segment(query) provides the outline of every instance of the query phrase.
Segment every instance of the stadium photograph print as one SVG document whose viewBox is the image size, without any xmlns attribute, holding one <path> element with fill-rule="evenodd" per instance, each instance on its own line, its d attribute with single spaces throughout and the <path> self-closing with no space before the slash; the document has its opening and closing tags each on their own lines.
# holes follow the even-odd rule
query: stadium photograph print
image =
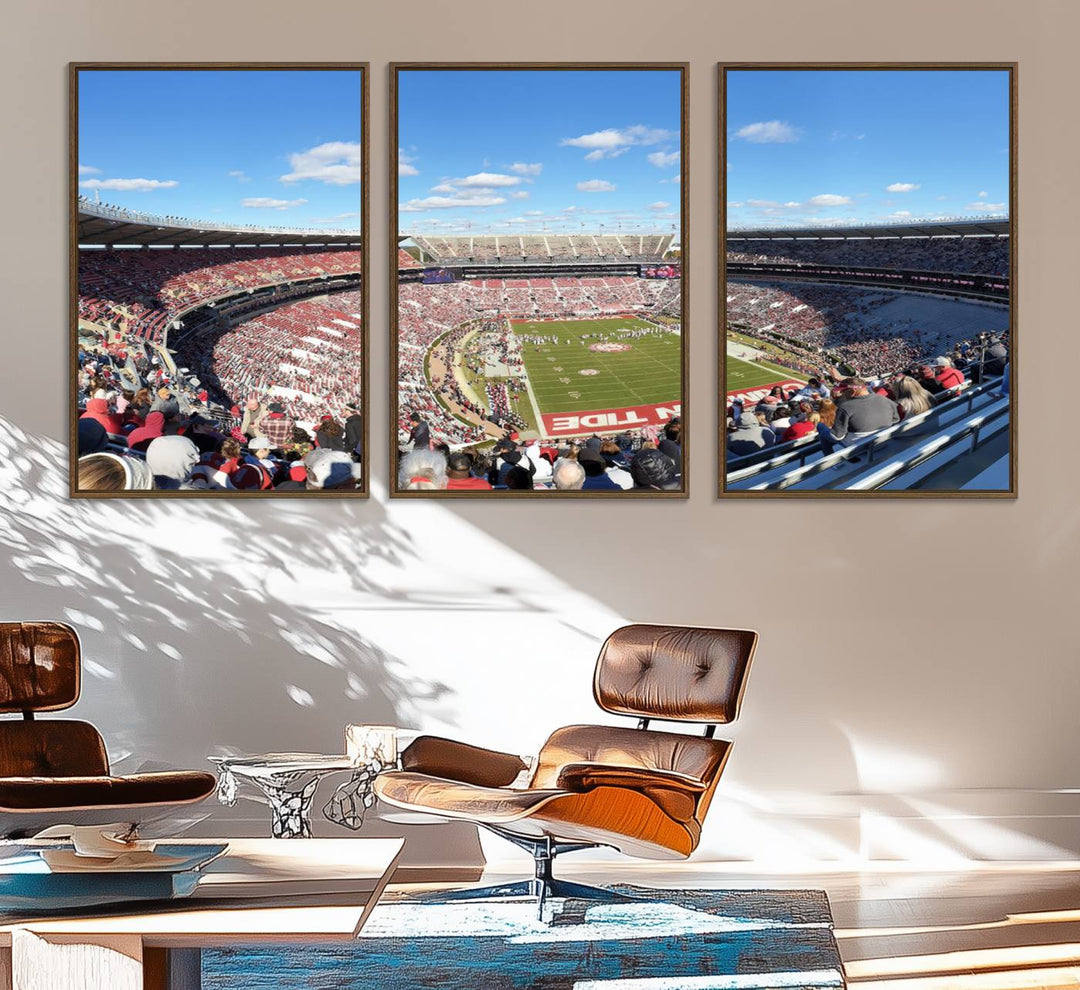
<svg viewBox="0 0 1080 990">
<path fill-rule="evenodd" d="M 358 63 L 135 64 L 73 63 L 70 67 L 70 493 L 76 497 L 296 497 L 367 496 L 367 65 Z"/>
<path fill-rule="evenodd" d="M 671 63 L 442 64 L 400 62 L 391 66 L 391 346 L 391 495 L 422 497 L 685 497 L 688 469 L 684 457 L 686 353 L 682 330 L 686 298 L 686 65 Z"/>
<path fill-rule="evenodd" d="M 720 67 L 720 327 L 720 494 L 725 496 L 1016 497 L 1016 68 L 1014 64 L 726 64 Z"/>
</svg>

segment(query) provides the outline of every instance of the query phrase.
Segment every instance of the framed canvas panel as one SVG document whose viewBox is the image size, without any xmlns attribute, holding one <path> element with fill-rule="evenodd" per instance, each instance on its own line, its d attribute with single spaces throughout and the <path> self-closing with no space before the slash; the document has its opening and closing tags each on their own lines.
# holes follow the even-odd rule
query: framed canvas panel
<svg viewBox="0 0 1080 990">
<path fill-rule="evenodd" d="M 720 66 L 720 344 L 719 351 L 720 495 L 734 497 L 1016 497 L 1016 149 L 1016 64 L 957 64 L 725 64 Z"/>
<path fill-rule="evenodd" d="M 367 495 L 367 65 L 362 63 L 73 63 L 70 67 L 70 491 L 74 497 L 242 498 Z"/>
<path fill-rule="evenodd" d="M 687 66 L 681 63 L 515 64 L 396 63 L 391 66 L 391 405 L 390 412 L 391 494 L 417 497 L 683 497 L 689 472 L 685 458 L 687 349 L 682 329 L 686 312 Z"/>
</svg>

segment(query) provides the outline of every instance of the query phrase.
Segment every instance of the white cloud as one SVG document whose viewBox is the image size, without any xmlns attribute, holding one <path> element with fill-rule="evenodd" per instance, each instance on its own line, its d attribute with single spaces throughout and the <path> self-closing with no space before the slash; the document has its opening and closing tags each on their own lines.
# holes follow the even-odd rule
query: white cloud
<svg viewBox="0 0 1080 990">
<path fill-rule="evenodd" d="M 399 149 L 398 156 L 398 176 L 414 176 L 419 174 L 419 170 L 411 163 L 416 160 L 416 156 L 409 156 Z"/>
<path fill-rule="evenodd" d="M 1007 204 L 1003 202 L 1001 203 L 989 203 L 984 200 L 980 200 L 966 205 L 965 210 L 990 213 L 1005 212 Z"/>
<path fill-rule="evenodd" d="M 576 183 L 576 187 L 578 191 L 588 193 L 612 192 L 616 190 L 616 185 L 605 180 L 595 179 Z"/>
<path fill-rule="evenodd" d="M 833 207 L 852 204 L 851 197 L 834 194 L 819 194 L 808 199 L 808 205 L 819 207 Z"/>
<path fill-rule="evenodd" d="M 560 145 L 588 149 L 585 160 L 592 161 L 617 157 L 625 153 L 630 147 L 653 145 L 675 137 L 675 133 L 663 129 L 651 128 L 639 124 L 626 128 L 610 128 L 560 140 Z"/>
<path fill-rule="evenodd" d="M 529 163 L 515 162 L 509 166 L 509 171 L 517 175 L 529 177 L 536 177 L 540 175 L 543 167 L 542 163 Z"/>
<path fill-rule="evenodd" d="M 920 189 L 920 184 L 907 182 L 894 182 L 886 187 L 886 191 L 893 193 L 905 193 Z"/>
<path fill-rule="evenodd" d="M 786 122 L 771 120 L 773 121 L 757 122 L 746 125 L 735 132 L 735 137 L 755 144 L 776 143 L 792 143 L 799 140 L 799 130 Z"/>
<path fill-rule="evenodd" d="M 360 215 L 358 211 L 339 213 L 335 217 L 315 218 L 310 222 L 320 224 L 326 224 L 339 222 L 348 219 L 359 219 Z"/>
<path fill-rule="evenodd" d="M 452 179 L 447 182 L 458 188 L 499 188 L 519 185 L 522 180 L 516 176 L 499 173 L 480 172 L 460 179 Z"/>
<path fill-rule="evenodd" d="M 913 215 L 911 211 L 905 210 L 899 210 L 887 215 L 887 219 L 905 219 L 910 217 Z"/>
<path fill-rule="evenodd" d="M 988 195 L 987 191 L 979 191 L 977 195 L 979 199 L 980 198 L 984 199 L 988 197 Z"/>
<path fill-rule="evenodd" d="M 242 170 L 231 170 L 226 174 L 230 177 L 235 179 L 240 182 L 245 182 L 250 181 L 250 177 Z"/>
<path fill-rule="evenodd" d="M 291 171 L 280 177 L 280 181 L 287 183 L 312 180 L 331 185 L 346 185 L 359 183 L 361 179 L 361 146 L 359 142 L 345 142 L 337 141 L 323 143 L 307 150 L 289 155 Z"/>
<path fill-rule="evenodd" d="M 101 169 L 87 165 L 79 164 L 78 169 L 79 176 L 91 174 L 100 174 Z"/>
<path fill-rule="evenodd" d="M 304 205 L 309 201 L 307 199 L 301 198 L 293 200 L 265 197 L 244 198 L 241 205 L 245 208 L 284 210 Z"/>
<path fill-rule="evenodd" d="M 163 180 L 140 178 L 114 178 L 105 180 L 93 179 L 86 180 L 80 183 L 80 187 L 88 189 L 145 192 L 176 187 L 179 183 L 175 180 Z"/>
<path fill-rule="evenodd" d="M 542 216 L 544 211 L 538 210 L 532 210 L 530 211 L 525 211 L 525 216 L 532 217 Z"/>
<path fill-rule="evenodd" d="M 529 199 L 530 195 L 529 191 L 525 190 L 515 190 L 510 193 L 512 198 L 522 200 Z"/>
<path fill-rule="evenodd" d="M 670 205 L 670 203 L 665 201 L 657 201 L 648 205 L 647 209 L 654 211 L 659 211 L 667 209 Z"/>
<path fill-rule="evenodd" d="M 665 168 L 670 167 L 678 163 L 680 156 L 678 151 L 668 153 L 657 151 L 647 155 L 648 162 L 653 165 L 660 168 Z"/>
<path fill-rule="evenodd" d="M 432 196 L 410 200 L 400 206 L 400 212 L 420 212 L 431 209 L 444 209 L 468 207 L 486 207 L 500 205 L 506 202 L 505 197 L 496 195 L 478 195 L 474 196 Z"/>
<path fill-rule="evenodd" d="M 671 177 L 672 178 L 658 180 L 660 184 L 681 184 L 681 175 L 677 174 L 676 175 Z"/>
</svg>

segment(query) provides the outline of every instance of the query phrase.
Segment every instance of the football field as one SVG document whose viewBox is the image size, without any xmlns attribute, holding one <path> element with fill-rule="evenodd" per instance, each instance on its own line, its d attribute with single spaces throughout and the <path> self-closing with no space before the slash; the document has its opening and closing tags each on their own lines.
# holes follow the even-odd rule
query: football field
<svg viewBox="0 0 1080 990">
<path fill-rule="evenodd" d="M 616 332 L 624 329 L 652 328 L 652 324 L 633 318 L 621 318 L 566 321 L 513 321 L 513 330 L 520 335 L 558 336 L 559 344 L 522 342 L 522 356 L 539 409 L 544 415 L 575 410 L 600 410 L 664 403 L 678 403 L 681 399 L 681 335 L 666 332 L 640 337 L 626 337 Z M 610 339 L 588 338 L 586 334 L 606 334 Z M 605 349 L 609 344 L 627 349 Z M 599 344 L 602 350 L 590 349 Z"/>
<path fill-rule="evenodd" d="M 726 389 L 728 393 L 756 388 L 787 380 L 799 380 L 802 376 L 794 372 L 769 365 L 746 361 L 728 353 L 726 357 L 726 372 L 727 382 Z"/>
</svg>

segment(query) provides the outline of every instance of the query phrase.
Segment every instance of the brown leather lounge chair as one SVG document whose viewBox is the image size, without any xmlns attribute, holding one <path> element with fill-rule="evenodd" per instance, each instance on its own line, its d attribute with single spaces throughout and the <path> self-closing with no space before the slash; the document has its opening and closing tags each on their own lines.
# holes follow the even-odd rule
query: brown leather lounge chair
<svg viewBox="0 0 1080 990">
<path fill-rule="evenodd" d="M 72 707 L 80 695 L 81 650 L 78 635 L 69 625 L 55 622 L 0 622 L 0 713 L 22 713 L 22 720 L 0 720 L 0 835 L 29 835 L 52 824 L 137 823 L 162 816 L 170 807 L 198 803 L 214 791 L 216 780 L 212 774 L 192 771 L 139 773 L 125 776 L 111 776 L 104 742 L 95 728 L 87 722 L 64 719 L 35 720 L 35 713 L 56 711 Z"/>
<path fill-rule="evenodd" d="M 592 689 L 597 704 L 607 712 L 638 718 L 637 728 L 581 724 L 557 729 L 543 746 L 524 786 L 519 779 L 527 765 L 517 756 L 431 736 L 421 736 L 402 752 L 402 770 L 381 773 L 374 786 L 379 799 L 398 809 L 475 822 L 532 853 L 535 863 L 535 879 L 526 883 L 459 893 L 464 897 L 536 895 L 541 913 L 546 894 L 608 899 L 612 892 L 553 879 L 551 862 L 558 853 L 605 845 L 629 855 L 655 859 L 685 859 L 697 847 L 706 813 L 733 743 L 714 738 L 716 726 L 736 719 L 758 635 L 752 631 L 637 624 L 618 629 L 603 644 L 596 665 Z M 705 724 L 704 735 L 648 730 L 653 720 Z"/>
</svg>

